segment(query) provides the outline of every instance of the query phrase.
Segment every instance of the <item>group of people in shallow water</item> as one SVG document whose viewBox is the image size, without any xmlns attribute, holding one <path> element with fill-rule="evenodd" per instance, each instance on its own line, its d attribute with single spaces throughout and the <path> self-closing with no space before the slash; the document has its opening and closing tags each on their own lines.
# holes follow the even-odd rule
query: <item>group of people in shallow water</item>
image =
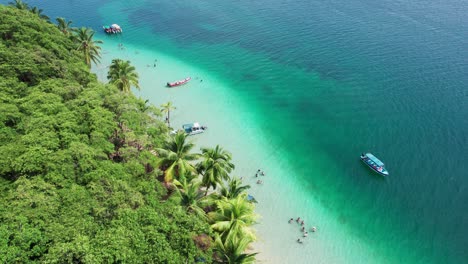
<svg viewBox="0 0 468 264">
<path fill-rule="evenodd" d="M 264 171 L 263 171 L 259 169 L 258 169 L 255 175 L 255 177 L 259 178 L 258 177 L 259 175 L 264 176 L 265 176 L 265 175 Z M 257 180 L 257 184 L 263 184 L 263 180 Z"/>
<path fill-rule="evenodd" d="M 306 229 L 304 220 L 299 217 L 295 220 L 298 224 L 302 225 L 301 226 L 301 232 L 303 232 L 303 238 L 309 237 L 308 236 L 308 231 Z M 316 232 L 317 228 L 314 226 L 310 228 L 310 231 L 315 232 Z M 299 239 L 298 237 L 297 242 L 301 244 L 303 243 L 303 240 L 300 238 Z M 295 219 L 291 218 L 290 219 L 288 222 L 291 224 L 294 220 Z"/>
</svg>

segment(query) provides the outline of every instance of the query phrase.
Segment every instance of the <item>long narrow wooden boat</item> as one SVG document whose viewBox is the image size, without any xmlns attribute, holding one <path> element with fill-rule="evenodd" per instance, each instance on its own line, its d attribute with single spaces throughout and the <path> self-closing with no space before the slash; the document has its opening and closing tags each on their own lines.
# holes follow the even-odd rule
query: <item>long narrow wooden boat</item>
<svg viewBox="0 0 468 264">
<path fill-rule="evenodd" d="M 173 82 L 168 82 L 167 85 L 169 87 L 173 87 L 182 85 L 188 83 L 191 79 L 191 77 L 189 77 L 185 78 L 185 79 Z"/>
<path fill-rule="evenodd" d="M 389 174 L 389 172 L 385 169 L 384 165 L 385 166 L 383 162 L 382 162 L 372 154 L 370 153 L 365 153 L 367 154 L 362 153 L 360 157 L 363 162 L 370 168 L 374 171 L 381 175 L 386 176 L 390 175 Z"/>
</svg>

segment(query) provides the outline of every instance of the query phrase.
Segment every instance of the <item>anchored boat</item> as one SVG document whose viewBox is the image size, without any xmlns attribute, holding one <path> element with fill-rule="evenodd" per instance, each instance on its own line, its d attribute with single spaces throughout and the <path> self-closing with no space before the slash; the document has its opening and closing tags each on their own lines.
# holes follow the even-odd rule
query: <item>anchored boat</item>
<svg viewBox="0 0 468 264">
<path fill-rule="evenodd" d="M 206 126 L 202 126 L 197 122 L 189 124 L 184 124 L 182 127 L 185 132 L 189 135 L 193 135 L 201 133 L 203 133 L 207 128 Z"/>
<path fill-rule="evenodd" d="M 191 77 L 189 77 L 185 78 L 185 79 L 173 82 L 168 82 L 167 85 L 168 87 L 172 87 L 179 86 L 185 84 L 191 80 Z"/>
<path fill-rule="evenodd" d="M 105 32 L 105 33 L 110 34 L 122 33 L 122 29 L 119 25 L 115 24 L 110 25 L 112 26 L 103 26 L 103 28 Z"/>
<path fill-rule="evenodd" d="M 362 161 L 374 171 L 381 175 L 386 176 L 390 175 L 389 174 L 387 170 L 386 170 L 384 166 L 385 166 L 383 162 L 382 162 L 376 157 L 373 154 L 369 153 L 364 154 L 363 152 L 360 157 Z"/>
</svg>

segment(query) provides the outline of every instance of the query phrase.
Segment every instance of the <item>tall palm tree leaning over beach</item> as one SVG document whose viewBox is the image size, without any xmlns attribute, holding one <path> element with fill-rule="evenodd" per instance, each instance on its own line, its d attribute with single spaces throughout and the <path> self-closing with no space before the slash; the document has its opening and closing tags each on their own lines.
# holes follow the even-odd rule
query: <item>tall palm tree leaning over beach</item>
<svg viewBox="0 0 468 264">
<path fill-rule="evenodd" d="M 190 182 L 185 178 L 180 181 L 174 180 L 174 184 L 178 186 L 176 189 L 177 197 L 179 199 L 180 205 L 184 207 L 188 213 L 192 213 L 203 219 L 207 218 L 206 217 L 206 213 L 203 209 L 207 204 L 208 206 L 210 200 L 205 197 L 200 189 L 201 182 L 196 178 L 192 179 Z"/>
<path fill-rule="evenodd" d="M 203 160 L 197 164 L 197 171 L 203 176 L 202 183 L 206 187 L 205 196 L 206 196 L 210 187 L 216 189 L 217 185 L 222 183 L 223 180 L 229 180 L 229 174 L 235 167 L 231 161 L 232 157 L 231 153 L 225 150 L 218 145 L 214 148 L 201 148 Z"/>
<path fill-rule="evenodd" d="M 66 21 L 65 18 L 59 17 L 55 19 L 56 20 L 58 24 L 57 25 L 58 29 L 65 35 L 68 36 L 73 32 L 74 28 L 71 27 L 72 21 Z"/>
<path fill-rule="evenodd" d="M 166 116 L 166 120 L 168 124 L 169 129 L 170 127 L 170 111 L 175 110 L 176 108 L 176 107 L 172 105 L 172 102 L 168 102 L 166 103 L 161 105 L 162 109 L 162 112 L 167 114 Z"/>
<path fill-rule="evenodd" d="M 218 233 L 215 233 L 215 244 L 214 248 L 215 256 L 216 263 L 237 264 L 251 264 L 255 263 L 255 256 L 257 253 L 246 254 L 244 252 L 248 247 L 253 240 L 247 237 L 236 238 L 238 237 L 229 237 L 223 241 L 221 237 Z"/>
<path fill-rule="evenodd" d="M 85 62 L 90 69 L 92 61 L 96 64 L 99 63 L 101 47 L 96 44 L 102 44 L 103 42 L 99 40 L 95 41 L 94 42 L 93 37 L 95 32 L 89 28 L 82 27 L 76 30 L 73 36 L 73 40 L 77 46 L 77 50 L 82 52 Z"/>
<path fill-rule="evenodd" d="M 242 185 L 242 180 L 238 178 L 234 177 L 229 179 L 226 183 L 226 185 L 221 183 L 221 187 L 220 194 L 228 199 L 235 198 L 240 195 L 245 191 L 250 188 L 250 185 Z"/>
<path fill-rule="evenodd" d="M 180 131 L 175 135 L 161 148 L 157 148 L 156 150 L 161 158 L 159 164 L 164 172 L 164 180 L 166 184 L 170 183 L 174 179 L 178 179 L 180 182 L 185 177 L 187 173 L 196 173 L 194 166 L 189 162 L 198 159 L 199 154 L 190 153 L 194 146 L 194 144 L 187 141 L 187 136 L 184 132 Z"/>
<path fill-rule="evenodd" d="M 254 241 L 257 239 L 253 229 L 250 226 L 256 223 L 257 216 L 254 212 L 254 208 L 255 206 L 246 199 L 247 194 L 244 193 L 232 199 L 224 199 L 216 201 L 217 208 L 216 211 L 207 213 L 213 229 L 221 234 L 221 238 L 224 242 L 225 240 L 233 237 L 240 238 L 247 237 Z"/>
<path fill-rule="evenodd" d="M 130 93 L 132 84 L 135 88 L 140 89 L 138 79 L 139 77 L 134 66 L 131 66 L 130 61 L 124 61 L 120 59 L 113 59 L 111 64 L 109 68 L 108 77 L 109 83 L 116 85 L 120 90 L 126 93 Z"/>
</svg>

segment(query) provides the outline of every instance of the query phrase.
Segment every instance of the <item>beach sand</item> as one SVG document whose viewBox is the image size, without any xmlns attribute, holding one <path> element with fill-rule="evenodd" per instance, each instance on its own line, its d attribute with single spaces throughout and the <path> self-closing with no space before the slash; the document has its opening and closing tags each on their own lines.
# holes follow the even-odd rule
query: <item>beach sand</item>
<svg viewBox="0 0 468 264">
<path fill-rule="evenodd" d="M 118 58 L 131 61 L 140 76 L 140 91 L 134 91 L 135 95 L 147 99 L 156 107 L 170 100 L 177 109 L 171 112 L 171 127 L 180 128 L 182 124 L 196 122 L 209 127 L 205 133 L 189 137 L 198 147 L 213 147 L 218 144 L 232 153 L 236 169 L 232 175 L 243 177 L 243 182 L 252 186 L 248 193 L 254 196 L 258 202 L 256 212 L 261 216 L 254 227 L 257 231 L 258 241 L 253 244 L 253 252 L 260 252 L 257 256 L 258 263 L 386 263 L 375 254 L 370 247 L 357 238 L 358 230 L 346 230 L 326 207 L 314 198 L 312 189 L 321 187 L 313 184 L 300 182 L 282 154 L 288 146 L 278 145 L 270 139 L 264 136 L 263 130 L 266 126 L 264 122 L 275 122 L 264 118 L 258 118 L 251 109 L 255 107 L 248 99 L 240 101 L 223 82 L 206 72 L 155 50 L 145 50 L 135 46 L 129 46 L 124 43 L 121 48 L 118 39 L 106 39 L 104 44 L 101 65 L 92 68 L 102 82 L 106 82 L 107 68 L 113 58 Z M 295 222 L 289 224 L 287 220 L 298 217 L 305 219 L 305 228 L 317 227 L 317 233 L 310 232 L 307 238 L 302 237 L 301 226 Z M 168 88 L 164 85 L 169 81 L 181 80 L 189 76 L 193 78 L 188 84 L 174 88 Z M 326 158 L 317 154 L 317 159 L 311 162 L 311 166 Z M 258 169 L 265 171 L 265 176 L 254 177 Z M 264 184 L 255 184 L 258 179 L 262 180 Z M 296 243 L 300 237 L 305 243 Z"/>
</svg>

